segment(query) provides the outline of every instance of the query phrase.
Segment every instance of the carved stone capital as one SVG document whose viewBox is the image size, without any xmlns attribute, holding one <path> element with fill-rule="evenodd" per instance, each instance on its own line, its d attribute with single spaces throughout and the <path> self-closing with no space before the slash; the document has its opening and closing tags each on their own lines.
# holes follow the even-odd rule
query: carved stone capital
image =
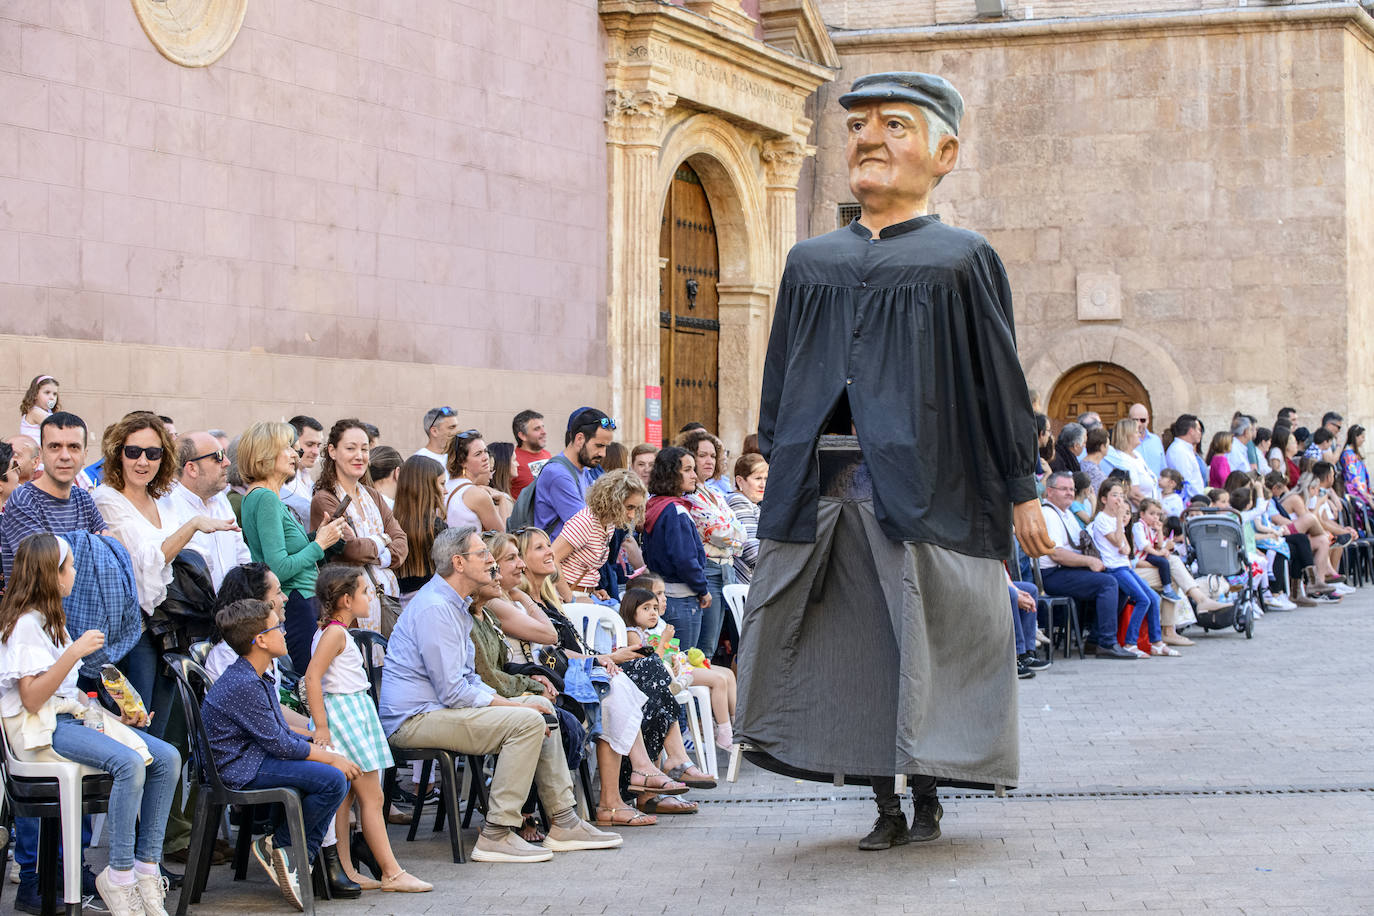
<svg viewBox="0 0 1374 916">
<path fill-rule="evenodd" d="M 798 182 L 802 164 L 806 158 L 815 154 L 816 148 L 795 137 L 784 137 L 769 140 L 764 143 L 761 156 L 765 164 L 766 176 L 766 183 L 769 188 L 787 188 L 795 190 Z"/>
<path fill-rule="evenodd" d="M 607 135 L 610 142 L 628 145 L 659 145 L 667 112 L 676 104 L 677 96 L 657 90 L 632 90 L 620 88 L 613 88 L 606 91 L 606 113 Z"/>
</svg>

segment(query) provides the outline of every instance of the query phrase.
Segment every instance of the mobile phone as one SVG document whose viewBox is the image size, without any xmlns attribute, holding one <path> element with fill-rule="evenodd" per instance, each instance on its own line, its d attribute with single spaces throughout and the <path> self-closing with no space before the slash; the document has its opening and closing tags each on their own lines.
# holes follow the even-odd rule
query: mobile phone
<svg viewBox="0 0 1374 916">
<path fill-rule="evenodd" d="M 655 652 L 654 648 L 646 644 L 642 644 L 631 648 L 632 650 L 643 656 L 647 656 Z"/>
<path fill-rule="evenodd" d="M 343 517 L 346 513 L 352 501 L 351 495 L 345 495 L 336 511 L 331 517 L 331 522 Z"/>
</svg>

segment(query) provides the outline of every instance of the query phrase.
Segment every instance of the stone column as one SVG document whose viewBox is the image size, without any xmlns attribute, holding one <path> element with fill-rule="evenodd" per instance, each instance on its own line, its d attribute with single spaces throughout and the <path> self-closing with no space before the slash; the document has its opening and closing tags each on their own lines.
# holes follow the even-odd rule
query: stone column
<svg viewBox="0 0 1374 916">
<path fill-rule="evenodd" d="M 644 433 L 644 386 L 659 382 L 659 263 L 660 196 L 653 183 L 667 111 L 676 103 L 676 96 L 659 91 L 612 89 L 607 92 L 607 141 L 609 262 L 607 287 L 608 311 L 607 332 L 609 352 L 611 402 L 607 409 L 619 425 L 618 440 L 630 446 L 641 441 Z"/>
<path fill-rule="evenodd" d="M 765 168 L 768 232 L 771 243 L 772 265 L 770 276 L 775 290 L 782 273 L 788 252 L 795 243 L 797 233 L 796 190 L 802 164 L 807 157 L 815 154 L 815 148 L 794 135 L 765 141 L 762 156 Z"/>
</svg>

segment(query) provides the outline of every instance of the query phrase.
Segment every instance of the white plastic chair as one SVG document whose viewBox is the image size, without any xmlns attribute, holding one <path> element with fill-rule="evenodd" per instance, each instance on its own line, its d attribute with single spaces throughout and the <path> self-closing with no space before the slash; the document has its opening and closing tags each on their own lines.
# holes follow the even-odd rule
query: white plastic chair
<svg viewBox="0 0 1374 916">
<path fill-rule="evenodd" d="M 731 584 L 723 587 L 723 598 L 731 613 L 736 626 L 736 631 L 742 638 L 743 624 L 743 619 L 749 588 L 748 584 Z"/>
<path fill-rule="evenodd" d="M 83 801 L 83 784 L 85 777 L 105 775 L 103 770 L 73 762 L 25 762 L 16 758 L 4 729 L 0 727 L 0 743 L 3 747 L 4 765 L 11 777 L 54 780 L 58 783 L 62 842 L 62 848 L 67 852 L 62 856 L 63 868 L 63 898 L 68 913 L 79 913 L 82 908 L 82 856 L 71 852 L 82 848 L 81 828 Z"/>
</svg>

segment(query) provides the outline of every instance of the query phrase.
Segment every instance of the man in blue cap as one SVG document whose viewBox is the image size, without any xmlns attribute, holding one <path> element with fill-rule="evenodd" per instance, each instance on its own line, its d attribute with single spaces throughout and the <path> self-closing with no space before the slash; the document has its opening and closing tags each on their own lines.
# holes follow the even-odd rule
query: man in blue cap
<svg viewBox="0 0 1374 916">
<path fill-rule="evenodd" d="M 882 73 L 861 77 L 839 100 L 846 115 L 848 179 L 862 213 L 850 226 L 794 246 L 781 281 L 765 366 L 758 443 L 771 468 L 758 531 L 762 543 L 741 641 L 738 731 L 752 761 L 781 773 L 873 785 L 880 816 L 861 849 L 881 849 L 940 836 L 937 784 L 993 789 L 1014 785 L 1019 775 L 1014 637 L 1002 560 L 1010 554 L 1012 526 L 1027 553 L 1036 557 L 1051 549 L 1036 495 L 1036 427 L 1015 345 L 1009 285 L 1000 259 L 982 236 L 945 225 L 927 210 L 931 191 L 957 164 L 963 99 L 942 77 L 918 73 Z M 897 775 L 912 783 L 915 815 L 908 829 L 896 790 Z"/>
</svg>

